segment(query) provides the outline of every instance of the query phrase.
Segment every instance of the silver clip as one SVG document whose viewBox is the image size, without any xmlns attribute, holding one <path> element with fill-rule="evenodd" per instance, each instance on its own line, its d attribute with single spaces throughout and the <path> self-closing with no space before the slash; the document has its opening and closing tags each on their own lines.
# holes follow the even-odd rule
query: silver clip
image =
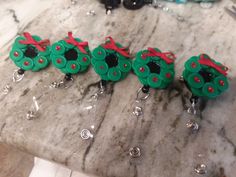
<svg viewBox="0 0 236 177">
<path fill-rule="evenodd" d="M 24 76 L 24 74 L 18 74 L 18 70 L 15 70 L 13 73 L 13 78 L 12 76 L 13 82 L 18 82 L 22 80 Z"/>
<path fill-rule="evenodd" d="M 8 84 L 6 85 L 5 86 L 2 91 L 3 94 L 6 95 L 12 90 L 12 87 Z"/>
<path fill-rule="evenodd" d="M 194 171 L 198 174 L 201 174 L 202 175 L 207 173 L 207 166 L 204 164 L 197 164 L 195 168 L 194 167 Z"/>
<path fill-rule="evenodd" d="M 93 138 L 93 134 L 87 129 L 83 129 L 80 134 L 81 138 L 85 140 L 88 140 L 89 138 Z"/>
<path fill-rule="evenodd" d="M 140 148 L 136 146 L 137 147 L 133 147 L 129 149 L 129 154 L 131 158 L 137 158 L 141 156 L 141 149 Z"/>
<path fill-rule="evenodd" d="M 100 96 L 104 95 L 104 94 L 106 90 L 106 89 L 103 85 L 101 80 L 99 83 L 99 88 L 97 92 L 90 97 L 97 100 Z"/>
<path fill-rule="evenodd" d="M 190 114 L 196 115 L 198 112 L 197 105 L 196 107 L 196 103 L 194 100 L 189 108 L 188 106 L 187 112 Z"/>
<path fill-rule="evenodd" d="M 132 115 L 135 115 L 137 117 L 141 116 L 143 113 L 143 108 L 139 106 L 135 106 L 132 113 L 134 114 Z"/>
<path fill-rule="evenodd" d="M 32 110 L 29 110 L 26 115 L 26 119 L 29 120 L 31 120 L 36 118 L 40 115 L 38 114 L 39 108 L 39 106 L 35 96 L 33 98 L 33 103 Z"/>
<path fill-rule="evenodd" d="M 197 123 L 194 121 L 193 120 L 189 120 L 186 124 L 186 127 L 190 129 L 191 129 L 192 132 L 195 132 L 199 130 L 199 126 L 198 123 Z"/>
<path fill-rule="evenodd" d="M 68 80 L 64 79 L 59 81 L 55 81 L 50 84 L 49 87 L 52 88 L 61 88 L 66 89 L 72 86 L 73 84 L 74 79 L 72 77 Z"/>
<path fill-rule="evenodd" d="M 147 100 L 150 95 L 150 92 L 146 93 L 144 93 L 142 92 L 142 88 L 139 88 L 137 92 L 136 98 L 136 102 L 141 102 Z M 141 95 L 142 94 L 144 95 Z"/>
</svg>

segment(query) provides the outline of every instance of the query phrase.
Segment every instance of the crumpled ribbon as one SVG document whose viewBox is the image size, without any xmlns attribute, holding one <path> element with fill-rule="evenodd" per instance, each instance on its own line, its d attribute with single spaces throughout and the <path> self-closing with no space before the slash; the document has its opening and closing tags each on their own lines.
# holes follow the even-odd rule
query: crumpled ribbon
<svg viewBox="0 0 236 177">
<path fill-rule="evenodd" d="M 101 45 L 106 49 L 110 49 L 115 51 L 126 57 L 130 58 L 129 49 L 128 52 L 126 47 L 119 48 L 116 44 L 112 37 L 108 36 L 110 37 L 106 37 L 105 40 L 109 39 L 109 42 L 105 43 L 107 44 Z"/>
<path fill-rule="evenodd" d="M 222 74 L 226 76 L 227 74 L 227 70 L 225 70 L 221 67 L 223 66 L 220 66 L 214 63 L 210 58 L 205 58 L 204 56 L 206 55 L 202 54 L 200 56 L 199 63 L 203 65 L 209 66 L 213 68 Z"/>
<path fill-rule="evenodd" d="M 172 60 L 176 58 L 174 54 L 171 52 L 162 52 L 164 53 L 156 51 L 154 48 L 150 48 L 149 46 L 148 51 L 150 52 L 142 54 L 142 57 L 159 57 L 164 60 L 167 64 L 170 64 L 174 62 L 174 61 Z M 169 57 L 170 55 L 171 57 L 171 58 Z"/>
<path fill-rule="evenodd" d="M 20 40 L 19 43 L 23 44 L 27 44 L 25 45 L 29 44 L 33 45 L 40 51 L 45 51 L 46 48 L 44 48 L 48 45 L 50 45 L 50 41 L 48 39 L 39 41 L 34 40 L 30 33 L 28 32 L 24 32 L 23 34 L 26 39 L 27 40 Z"/>
<path fill-rule="evenodd" d="M 85 47 L 89 46 L 88 45 L 88 42 L 80 42 L 76 41 L 74 37 L 72 36 L 72 32 L 68 32 L 68 39 L 65 39 L 65 41 L 69 44 L 71 44 L 77 47 L 82 53 L 87 54 L 86 49 L 85 51 Z"/>
</svg>

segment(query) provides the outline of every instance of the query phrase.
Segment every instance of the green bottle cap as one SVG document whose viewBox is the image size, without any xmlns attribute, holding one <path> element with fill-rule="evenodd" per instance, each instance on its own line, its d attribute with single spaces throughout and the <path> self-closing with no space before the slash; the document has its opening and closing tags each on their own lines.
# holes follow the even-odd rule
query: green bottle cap
<svg viewBox="0 0 236 177">
<path fill-rule="evenodd" d="M 34 66 L 38 67 L 39 69 L 46 68 L 44 67 L 48 66 L 49 62 L 48 59 L 44 56 L 37 56 L 34 60 Z"/>
<path fill-rule="evenodd" d="M 13 48 L 10 53 L 10 58 L 14 61 L 19 61 L 23 58 L 24 54 L 23 53 L 20 49 L 14 48 Z"/>
<path fill-rule="evenodd" d="M 201 66 L 199 62 L 198 61 L 198 57 L 194 57 L 196 56 L 192 57 L 186 62 L 185 63 L 185 67 L 188 71 L 193 72 L 197 72 L 201 70 Z"/>
<path fill-rule="evenodd" d="M 121 73 L 119 69 L 114 67 L 112 69 L 111 67 L 108 71 L 108 78 L 112 81 L 118 81 L 121 77 Z"/>
<path fill-rule="evenodd" d="M 38 51 L 40 55 L 45 56 L 50 55 L 51 51 L 51 47 L 49 46 L 47 46 L 44 51 L 40 52 L 42 51 Z"/>
<path fill-rule="evenodd" d="M 95 63 L 94 68 L 97 74 L 102 75 L 108 72 L 108 68 L 109 68 L 106 62 L 102 61 L 99 61 Z"/>
<path fill-rule="evenodd" d="M 63 56 L 59 56 L 51 55 L 52 64 L 57 68 L 60 69 L 65 67 L 67 62 L 67 61 Z"/>
<path fill-rule="evenodd" d="M 221 75 L 222 76 L 219 76 L 214 79 L 214 83 L 218 89 L 222 92 L 228 89 L 229 85 L 227 78 Z"/>
<path fill-rule="evenodd" d="M 85 72 L 88 68 L 88 66 L 82 66 L 81 64 L 80 71 L 81 72 Z"/>
<path fill-rule="evenodd" d="M 27 45 L 26 44 L 22 44 L 18 41 L 25 40 L 25 37 L 21 36 L 20 36 L 16 38 L 14 43 L 14 47 L 22 49 L 27 47 Z"/>
<path fill-rule="evenodd" d="M 144 55 L 142 54 L 148 53 L 148 50 L 143 50 L 139 51 L 136 55 L 136 58 L 139 63 L 142 64 L 148 64 L 146 63 L 150 62 L 150 58 L 152 57 L 144 57 Z"/>
<path fill-rule="evenodd" d="M 78 60 L 77 58 L 78 63 L 82 66 L 89 66 L 90 64 L 90 56 L 85 54 L 80 53 L 78 56 Z"/>
<path fill-rule="evenodd" d="M 135 73 L 136 73 L 138 77 L 146 77 L 150 74 L 150 70 L 148 66 L 147 65 L 143 65 L 140 64 L 136 65 L 135 69 Z"/>
<path fill-rule="evenodd" d="M 96 48 L 95 48 L 92 53 L 92 55 L 95 59 L 100 60 L 104 60 L 106 56 L 106 52 L 104 48 L 100 46 Z"/>
<path fill-rule="evenodd" d="M 172 82 L 174 78 L 174 72 L 170 71 L 172 70 L 162 69 L 160 73 L 160 78 L 161 76 L 162 80 L 168 83 Z"/>
<path fill-rule="evenodd" d="M 174 68 L 174 63 L 168 64 L 163 60 L 161 58 L 160 63 L 161 68 L 172 69 Z"/>
<path fill-rule="evenodd" d="M 154 73 L 153 73 L 149 75 L 147 79 L 147 82 L 150 87 L 155 88 L 159 88 L 157 87 L 161 86 L 162 82 L 162 80 L 158 74 Z"/>
<path fill-rule="evenodd" d="M 187 81 L 190 87 L 197 88 L 197 89 L 203 87 L 204 83 L 204 79 L 200 74 L 196 73 L 193 73 L 189 75 L 187 79 Z"/>
<path fill-rule="evenodd" d="M 122 60 L 124 59 L 120 60 L 119 59 L 118 65 L 119 69 L 123 72 L 129 72 L 130 71 L 132 66 L 131 67 L 131 62 L 130 62 L 126 60 Z"/>
<path fill-rule="evenodd" d="M 219 93 L 215 85 L 209 82 L 207 83 L 205 83 L 202 89 L 202 91 L 204 95 L 205 96 L 209 98 L 214 98 L 219 95 Z"/>
<path fill-rule="evenodd" d="M 55 55 L 59 55 L 64 54 L 65 50 L 64 44 L 63 46 L 61 43 L 57 42 L 53 44 L 52 47 L 52 53 Z"/>
<path fill-rule="evenodd" d="M 75 74 L 79 72 L 80 70 L 80 65 L 75 61 L 68 61 L 66 65 L 66 69 L 68 73 Z"/>
<path fill-rule="evenodd" d="M 19 68 L 22 68 L 24 70 L 31 70 L 34 66 L 33 60 L 29 58 L 26 57 L 24 58 L 19 62 L 21 63 L 21 67 Z"/>
</svg>

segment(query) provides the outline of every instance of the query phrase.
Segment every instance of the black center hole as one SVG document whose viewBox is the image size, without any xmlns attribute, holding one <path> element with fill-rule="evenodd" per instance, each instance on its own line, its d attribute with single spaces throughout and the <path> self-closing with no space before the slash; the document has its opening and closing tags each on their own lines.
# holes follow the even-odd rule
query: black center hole
<svg viewBox="0 0 236 177">
<path fill-rule="evenodd" d="M 206 71 L 202 70 L 200 70 L 199 73 L 204 79 L 205 82 L 211 82 L 213 78 L 213 75 L 210 73 Z"/>
<path fill-rule="evenodd" d="M 117 56 L 113 54 L 108 54 L 110 55 L 106 56 L 105 60 L 109 67 L 109 68 L 114 67 L 118 65 L 118 60 Z"/>
<path fill-rule="evenodd" d="M 149 62 L 147 65 L 149 68 L 151 73 L 155 73 L 160 74 L 160 69 L 161 69 L 159 65 L 157 63 L 153 62 Z"/>
<path fill-rule="evenodd" d="M 78 54 L 76 50 L 75 49 L 71 49 L 67 51 L 64 53 L 65 58 L 68 60 L 76 60 L 78 56 Z"/>
<path fill-rule="evenodd" d="M 38 53 L 35 47 L 32 46 L 28 46 L 24 53 L 25 56 L 31 58 L 35 58 L 38 54 Z"/>
</svg>

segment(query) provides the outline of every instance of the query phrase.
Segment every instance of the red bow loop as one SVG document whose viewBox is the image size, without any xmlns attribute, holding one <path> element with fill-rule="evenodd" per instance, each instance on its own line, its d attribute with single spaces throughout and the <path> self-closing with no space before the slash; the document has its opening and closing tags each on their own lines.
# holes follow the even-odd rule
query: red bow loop
<svg viewBox="0 0 236 177">
<path fill-rule="evenodd" d="M 23 33 L 23 34 L 26 39 L 27 40 L 20 40 L 19 42 L 22 44 L 27 44 L 25 45 L 29 44 L 33 45 L 40 51 L 45 51 L 47 45 L 50 45 L 50 41 L 48 39 L 39 41 L 34 40 L 30 33 L 26 32 Z"/>
<path fill-rule="evenodd" d="M 102 46 L 106 49 L 110 49 L 115 51 L 126 57 L 130 58 L 129 49 L 127 52 L 127 47 L 123 47 L 119 48 L 116 44 L 112 37 L 108 36 L 110 37 L 106 37 L 105 40 L 109 39 L 109 41 L 103 45 Z"/>
<path fill-rule="evenodd" d="M 222 74 L 226 76 L 227 74 L 227 70 L 225 70 L 220 66 L 216 64 L 209 58 L 205 58 L 203 53 L 202 55 L 201 53 L 199 61 L 200 64 L 208 66 L 213 68 Z"/>
<path fill-rule="evenodd" d="M 77 47 L 82 53 L 87 54 L 86 49 L 85 51 L 85 47 L 89 46 L 88 45 L 88 42 L 80 42 L 76 41 L 76 39 L 72 36 L 72 32 L 68 32 L 68 39 L 65 39 L 65 41 L 69 44 L 71 44 Z"/>
<path fill-rule="evenodd" d="M 171 52 L 164 52 L 164 53 L 156 51 L 154 48 L 150 48 L 150 46 L 148 49 L 149 53 L 145 53 L 141 56 L 144 57 L 150 57 L 148 56 L 155 57 L 159 57 L 164 60 L 167 64 L 170 64 L 174 62 L 173 60 L 176 58 L 174 54 Z"/>
</svg>

